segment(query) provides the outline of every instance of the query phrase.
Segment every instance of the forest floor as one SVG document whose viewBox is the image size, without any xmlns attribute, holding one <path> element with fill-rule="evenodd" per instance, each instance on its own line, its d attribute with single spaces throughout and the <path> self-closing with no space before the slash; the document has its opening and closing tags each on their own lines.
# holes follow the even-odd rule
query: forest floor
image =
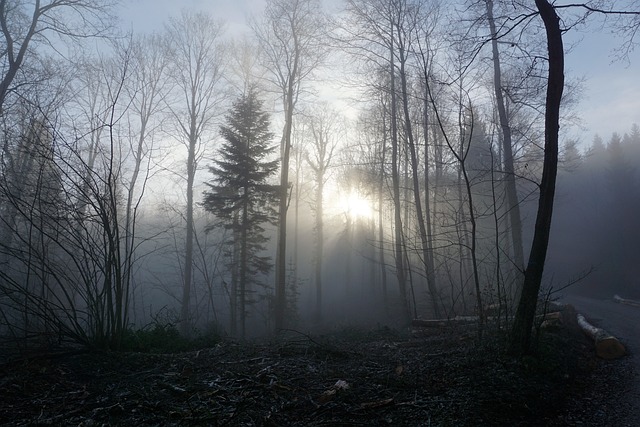
<svg viewBox="0 0 640 427">
<path fill-rule="evenodd" d="M 631 377 L 626 371 L 625 360 L 605 361 L 596 359 L 590 342 L 571 321 L 561 326 L 546 330 L 540 338 L 538 354 L 520 361 L 499 352 L 500 338 L 496 334 L 478 343 L 477 332 L 467 326 L 425 329 L 409 334 L 384 328 L 368 331 L 345 328 L 326 335 L 311 336 L 292 332 L 280 340 L 261 344 L 241 344 L 225 341 L 206 349 L 174 354 L 81 352 L 16 360 L 0 366 L 0 425 L 67 425 L 84 426 L 113 425 L 312 426 L 411 426 L 624 425 L 624 409 L 615 409 L 615 390 L 624 390 Z"/>
</svg>

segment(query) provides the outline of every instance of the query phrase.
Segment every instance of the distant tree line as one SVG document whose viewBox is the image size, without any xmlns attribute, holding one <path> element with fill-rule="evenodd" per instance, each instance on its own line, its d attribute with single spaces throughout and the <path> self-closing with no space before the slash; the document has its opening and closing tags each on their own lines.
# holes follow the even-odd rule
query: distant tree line
<svg viewBox="0 0 640 427">
<path fill-rule="evenodd" d="M 636 299 L 640 294 L 634 276 L 634 267 L 640 260 L 634 246 L 640 237 L 638 227 L 633 224 L 640 213 L 640 169 L 635 161 L 640 155 L 640 128 L 635 123 L 626 133 L 614 133 L 605 140 L 597 135 L 586 149 L 581 150 L 575 141 L 568 141 L 561 153 L 558 187 L 557 208 L 552 227 L 554 231 L 551 243 L 549 261 L 549 276 L 555 289 L 559 289 L 585 274 L 584 279 L 562 291 L 567 292 L 579 290 L 603 297 L 611 297 L 615 292 Z"/>
</svg>

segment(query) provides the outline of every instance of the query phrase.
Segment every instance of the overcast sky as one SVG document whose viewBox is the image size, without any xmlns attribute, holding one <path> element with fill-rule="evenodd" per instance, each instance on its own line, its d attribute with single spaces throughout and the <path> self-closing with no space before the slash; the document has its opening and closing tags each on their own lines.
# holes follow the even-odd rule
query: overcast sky
<svg viewBox="0 0 640 427">
<path fill-rule="evenodd" d="M 564 36 L 567 47 L 577 40 L 581 40 L 566 57 L 566 74 L 568 78 L 584 77 L 583 96 L 578 108 L 578 113 L 582 119 L 584 129 L 573 128 L 569 134 L 580 140 L 582 147 L 590 145 L 594 135 L 598 133 L 606 142 L 614 131 L 622 133 L 627 132 L 633 123 L 640 124 L 640 51 L 632 52 L 628 63 L 615 60 L 614 51 L 621 43 L 621 39 L 612 36 L 609 31 L 604 30 L 593 24 L 588 32 L 571 31 Z M 136 32 L 146 32 L 160 29 L 169 16 L 177 16 L 182 8 L 206 11 L 226 22 L 228 35 L 240 35 L 247 31 L 246 23 L 249 15 L 259 16 L 264 7 L 265 0 L 124 0 L 122 19 L 124 28 L 132 28 Z"/>
</svg>

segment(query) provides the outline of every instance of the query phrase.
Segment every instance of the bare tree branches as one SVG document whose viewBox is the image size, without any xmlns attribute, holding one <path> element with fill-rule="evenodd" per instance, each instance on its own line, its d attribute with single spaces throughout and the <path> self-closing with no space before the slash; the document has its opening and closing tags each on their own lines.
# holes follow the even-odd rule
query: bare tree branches
<svg viewBox="0 0 640 427">
<path fill-rule="evenodd" d="M 0 28 L 4 41 L 4 48 L 0 53 L 0 60 L 3 66 L 3 71 L 0 83 L 0 114 L 2 113 L 7 96 L 25 84 L 32 83 L 28 81 L 15 81 L 19 71 L 30 57 L 35 55 L 34 45 L 46 45 L 53 47 L 57 43 L 52 39 L 54 35 L 73 38 L 95 37 L 105 35 L 111 27 L 110 17 L 110 7 L 117 2 L 113 0 L 35 0 L 31 1 L 15 0 L 0 0 Z"/>
</svg>

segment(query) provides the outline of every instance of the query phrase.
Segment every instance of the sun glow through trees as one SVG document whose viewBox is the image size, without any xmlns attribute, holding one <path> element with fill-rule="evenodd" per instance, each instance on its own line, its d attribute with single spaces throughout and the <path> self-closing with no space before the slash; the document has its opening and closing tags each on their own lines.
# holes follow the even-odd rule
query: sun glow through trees
<svg viewBox="0 0 640 427">
<path fill-rule="evenodd" d="M 374 213 L 374 208 L 371 200 L 363 196 L 356 191 L 353 190 L 339 197 L 338 205 L 339 211 L 345 215 L 348 215 L 352 220 L 361 219 L 369 219 L 373 217 Z"/>
</svg>

